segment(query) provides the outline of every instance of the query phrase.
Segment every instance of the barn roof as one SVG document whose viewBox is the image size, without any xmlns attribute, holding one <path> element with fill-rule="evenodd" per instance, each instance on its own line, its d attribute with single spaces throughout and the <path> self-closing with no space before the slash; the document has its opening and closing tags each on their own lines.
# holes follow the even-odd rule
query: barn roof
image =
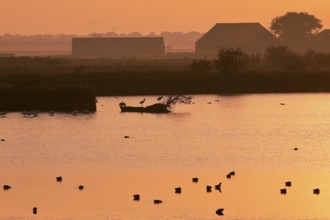
<svg viewBox="0 0 330 220">
<path fill-rule="evenodd" d="M 330 29 L 326 29 L 322 30 L 319 34 L 318 32 L 318 36 L 330 36 Z"/>
<path fill-rule="evenodd" d="M 163 40 L 163 37 L 75 37 L 72 39 L 77 39 L 94 40 L 110 40 L 119 41 L 124 40 L 122 41 L 130 40 L 135 41 L 152 40 Z"/>
<path fill-rule="evenodd" d="M 278 44 L 279 40 L 270 32 L 259 23 L 218 23 L 213 27 L 201 38 L 196 42 L 196 46 L 200 45 L 222 47 L 234 47 L 238 46 L 244 49 L 248 50 L 252 50 L 258 51 L 266 45 Z"/>
</svg>

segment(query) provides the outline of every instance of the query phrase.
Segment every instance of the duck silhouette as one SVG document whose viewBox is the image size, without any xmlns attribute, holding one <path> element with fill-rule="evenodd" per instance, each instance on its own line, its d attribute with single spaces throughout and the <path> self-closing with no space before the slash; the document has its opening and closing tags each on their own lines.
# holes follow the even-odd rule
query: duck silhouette
<svg viewBox="0 0 330 220">
<path fill-rule="evenodd" d="M 285 181 L 285 186 L 291 187 L 292 185 L 291 181 L 287 181 L 286 183 Z"/>
<path fill-rule="evenodd" d="M 154 199 L 154 204 L 158 204 L 162 203 L 162 200 L 157 200 L 159 199 L 155 200 Z"/>
<path fill-rule="evenodd" d="M 195 178 L 192 178 L 192 182 L 193 182 L 197 183 L 199 180 L 196 176 Z"/>
<path fill-rule="evenodd" d="M 140 199 L 140 195 L 139 194 L 135 194 L 134 196 L 133 194 L 133 200 L 135 201 L 139 201 Z"/>
<path fill-rule="evenodd" d="M 224 208 L 223 210 L 223 208 L 219 208 L 216 212 L 217 215 L 223 215 Z"/>
<path fill-rule="evenodd" d="M 7 185 L 3 185 L 3 189 L 6 190 L 8 190 L 12 188 L 11 186 Z"/>
<path fill-rule="evenodd" d="M 180 188 L 182 187 L 179 187 L 175 188 L 175 193 L 180 194 L 181 194 L 182 189 Z"/>
<path fill-rule="evenodd" d="M 221 191 L 221 187 L 222 183 L 220 182 L 219 184 L 215 185 L 215 189 Z"/>
<path fill-rule="evenodd" d="M 287 192 L 287 190 L 285 189 L 280 189 L 280 193 L 282 194 L 286 194 Z"/>
</svg>

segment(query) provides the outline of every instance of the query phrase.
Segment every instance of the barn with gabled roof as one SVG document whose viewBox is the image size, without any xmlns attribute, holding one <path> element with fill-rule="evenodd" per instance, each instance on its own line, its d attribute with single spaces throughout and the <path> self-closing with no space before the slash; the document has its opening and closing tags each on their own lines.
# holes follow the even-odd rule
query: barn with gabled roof
<svg viewBox="0 0 330 220">
<path fill-rule="evenodd" d="M 317 34 L 313 39 L 313 48 L 311 48 L 317 52 L 330 53 L 330 29 L 324 29 L 324 30 Z"/>
<path fill-rule="evenodd" d="M 239 47 L 244 51 L 249 54 L 256 53 L 264 53 L 265 49 L 269 46 L 274 45 L 279 45 L 280 41 L 270 32 L 259 23 L 218 23 L 212 28 L 202 37 L 196 42 L 195 47 L 196 53 L 200 55 L 211 56 L 215 56 L 220 48 L 225 47 L 225 48 L 230 47 L 234 48 Z"/>
</svg>

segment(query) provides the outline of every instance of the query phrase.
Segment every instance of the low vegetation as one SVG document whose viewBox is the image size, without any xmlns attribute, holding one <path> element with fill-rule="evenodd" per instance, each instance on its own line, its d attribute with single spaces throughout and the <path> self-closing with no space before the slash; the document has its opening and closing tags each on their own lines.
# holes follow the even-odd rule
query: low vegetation
<svg viewBox="0 0 330 220">
<path fill-rule="evenodd" d="M 246 64 L 248 60 L 248 55 L 243 52 L 241 48 L 220 48 L 217 55 L 217 59 L 215 61 L 215 66 L 217 70 L 221 73 L 226 74 L 235 74 L 239 72 L 243 69 Z"/>
<path fill-rule="evenodd" d="M 57 111 L 61 112 L 80 111 L 96 111 L 96 97 L 93 88 L 88 86 L 68 85 L 49 86 L 41 85 L 33 85 L 19 86 L 11 84 L 0 84 L 0 98 L 1 102 L 0 107 L 0 111 L 29 111 L 33 110 L 38 111 Z"/>
<path fill-rule="evenodd" d="M 206 73 L 211 71 L 212 67 L 212 63 L 211 61 L 206 59 L 206 57 L 203 59 L 197 59 L 197 58 L 192 60 L 192 64 L 190 66 L 193 72 L 200 73 Z"/>
<path fill-rule="evenodd" d="M 172 59 L 146 60 L 133 59 L 123 60 L 93 59 L 73 59 L 62 57 L 57 58 L 43 57 L 14 57 L 0 58 L 0 111 L 19 111 L 34 109 L 44 111 L 70 111 L 87 109 L 91 111 L 96 111 L 95 96 L 155 95 L 160 94 L 212 94 L 260 93 L 299 92 L 330 92 L 330 54 L 308 51 L 303 54 L 296 53 L 284 46 L 273 46 L 266 49 L 264 55 L 258 54 L 248 55 L 238 48 L 224 48 L 220 50 L 218 56 L 211 59 L 191 56 Z"/>
</svg>

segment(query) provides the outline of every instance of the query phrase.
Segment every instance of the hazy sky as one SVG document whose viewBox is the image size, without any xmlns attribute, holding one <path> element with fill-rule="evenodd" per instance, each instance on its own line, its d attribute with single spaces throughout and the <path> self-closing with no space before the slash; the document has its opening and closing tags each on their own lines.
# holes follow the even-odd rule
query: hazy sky
<svg viewBox="0 0 330 220">
<path fill-rule="evenodd" d="M 72 33 L 81 34 L 85 34 L 93 32 L 107 32 L 116 30 L 117 33 L 124 33 L 136 31 L 146 34 L 151 32 L 170 31 L 196 31 L 205 32 L 212 27 L 215 23 L 226 22 L 259 22 L 268 29 L 270 22 L 273 17 L 284 14 L 289 11 L 306 12 L 313 14 L 322 20 L 325 28 L 330 28 L 330 0 L 228 0 L 134 0 L 0 0 L 0 34 L 8 33 L 15 34 L 44 34 L 48 33 L 53 34 L 63 33 L 68 34 Z"/>
</svg>

